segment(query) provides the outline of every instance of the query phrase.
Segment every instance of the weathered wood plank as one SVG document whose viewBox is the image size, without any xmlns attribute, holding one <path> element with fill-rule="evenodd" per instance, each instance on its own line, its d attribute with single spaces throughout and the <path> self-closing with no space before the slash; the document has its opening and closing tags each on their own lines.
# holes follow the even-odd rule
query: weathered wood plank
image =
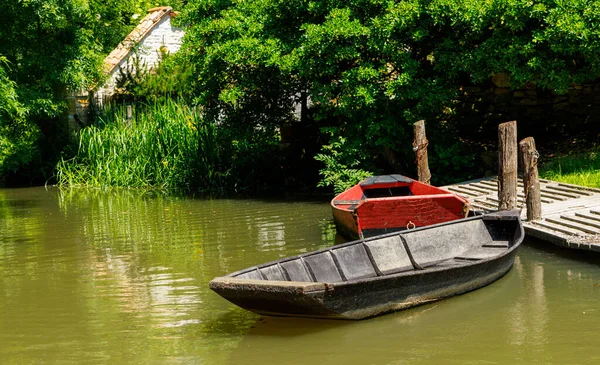
<svg viewBox="0 0 600 365">
<path fill-rule="evenodd" d="M 581 197 L 583 195 L 581 194 L 576 194 L 560 191 L 548 191 L 546 192 L 555 196 L 559 196 L 576 199 Z"/>
<path fill-rule="evenodd" d="M 473 182 L 470 183 L 477 183 L 491 186 L 495 186 L 497 189 L 497 181 L 493 181 L 496 180 L 494 177 L 488 177 L 490 178 L 485 178 L 481 180 Z"/>
<path fill-rule="evenodd" d="M 589 187 L 585 187 L 571 184 L 563 183 L 562 182 L 558 183 L 554 182 L 555 183 L 559 186 L 564 187 L 568 187 L 576 189 L 579 189 L 592 192 L 599 193 L 600 193 L 600 189 L 596 188 Z"/>
<path fill-rule="evenodd" d="M 575 215 L 584 218 L 600 222 L 600 215 L 596 215 L 579 212 L 576 212 Z"/>
<path fill-rule="evenodd" d="M 466 198 L 471 197 L 477 197 L 481 195 L 479 194 L 475 194 L 474 192 L 470 191 L 458 186 L 453 186 L 451 187 L 446 187 L 445 189 L 456 193 L 463 194 L 467 195 Z"/>
<path fill-rule="evenodd" d="M 583 232 L 585 233 L 594 234 L 600 234 L 600 230 L 595 229 L 588 227 L 584 225 L 562 219 L 550 218 L 546 218 L 545 221 L 548 222 L 566 226 Z"/>
<path fill-rule="evenodd" d="M 488 194 L 496 192 L 493 189 L 492 191 L 484 189 L 471 185 L 473 184 L 468 184 L 466 185 L 462 185 L 463 188 L 474 191 L 479 193 Z"/>
<path fill-rule="evenodd" d="M 545 190 L 541 190 L 541 195 L 542 197 L 554 200 L 563 201 L 568 200 L 568 198 L 560 196 L 558 196 L 546 193 L 546 192 L 543 191 Z"/>
<path fill-rule="evenodd" d="M 488 185 L 481 182 L 477 182 L 479 183 L 471 183 L 467 185 L 475 187 L 485 190 L 485 192 L 491 194 L 495 194 L 497 191 L 497 184 Z"/>
<path fill-rule="evenodd" d="M 564 219 L 572 221 L 576 223 L 577 223 L 590 226 L 596 228 L 600 228 L 600 221 L 596 220 L 591 220 L 577 215 L 573 216 L 566 215 L 562 215 L 561 218 Z"/>
<path fill-rule="evenodd" d="M 517 181 L 519 182 L 517 182 L 517 187 L 522 188 L 523 186 L 522 182 Z M 499 180 L 496 178 L 492 180 L 491 181 L 498 183 Z"/>
<path fill-rule="evenodd" d="M 489 210 L 489 207 L 483 205 L 475 202 L 474 202 L 472 203 L 471 204 L 471 208 L 472 210 L 487 211 Z"/>
<path fill-rule="evenodd" d="M 552 204 L 550 204 L 544 207 L 545 214 L 552 214 L 557 212 L 561 213 L 561 210 L 568 210 L 579 209 L 577 210 L 593 209 L 600 206 L 600 195 L 596 195 L 598 196 L 589 197 L 586 199 L 576 199 L 559 202 Z"/>
<path fill-rule="evenodd" d="M 531 225 L 540 226 L 545 228 L 563 233 L 569 235 L 580 235 L 581 233 L 563 226 L 562 225 L 552 224 L 550 222 L 544 221 L 538 221 L 530 223 Z"/>
<path fill-rule="evenodd" d="M 499 199 L 497 197 L 491 196 L 489 196 L 485 198 L 487 202 L 488 201 L 496 203 L 496 206 L 499 202 Z M 520 196 L 517 200 L 518 205 L 523 203 L 523 198 L 521 197 Z"/>
<path fill-rule="evenodd" d="M 540 199 L 542 203 L 546 203 L 550 204 L 554 202 L 557 199 L 553 199 L 548 197 L 543 194 L 541 194 L 541 198 Z"/>
<path fill-rule="evenodd" d="M 556 190 L 560 191 L 565 192 L 590 196 L 594 195 L 594 193 L 586 190 L 580 189 L 579 190 L 568 187 L 557 186 L 551 185 L 547 185 L 546 188 L 552 190 Z"/>
</svg>

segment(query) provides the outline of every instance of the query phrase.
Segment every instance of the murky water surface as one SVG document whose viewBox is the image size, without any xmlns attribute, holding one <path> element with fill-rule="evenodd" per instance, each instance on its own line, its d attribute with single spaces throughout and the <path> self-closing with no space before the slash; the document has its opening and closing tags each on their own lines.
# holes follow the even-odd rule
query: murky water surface
<svg viewBox="0 0 600 365">
<path fill-rule="evenodd" d="M 336 242 L 328 203 L 255 200 L 207 200 L 159 197 L 137 192 L 105 193 L 90 191 L 63 192 L 38 188 L 32 189 L 0 190 L 0 364 L 428 364 L 600 364 L 600 257 L 568 254 L 530 244 L 522 246 L 512 272 L 497 282 L 478 291 L 414 309 L 357 322 L 260 317 L 229 304 L 208 289 L 208 281 L 213 277 L 267 261 L 326 247 Z"/>
</svg>

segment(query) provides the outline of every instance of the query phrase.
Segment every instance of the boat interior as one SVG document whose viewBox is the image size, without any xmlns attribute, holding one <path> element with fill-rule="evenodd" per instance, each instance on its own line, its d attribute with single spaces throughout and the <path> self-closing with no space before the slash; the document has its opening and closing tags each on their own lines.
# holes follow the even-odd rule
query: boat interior
<svg viewBox="0 0 600 365">
<path fill-rule="evenodd" d="M 364 199 L 373 198 L 400 197 L 427 195 L 450 194 L 448 192 L 436 187 L 421 183 L 401 175 L 386 175 L 382 176 L 376 176 L 368 178 L 359 184 L 339 195 L 332 201 L 336 205 L 344 205 L 357 204 Z"/>
<path fill-rule="evenodd" d="M 482 217 L 474 217 L 457 222 L 381 236 L 344 244 L 327 249 L 293 257 L 251 268 L 229 275 L 243 279 L 306 282 L 316 282 L 337 283 L 413 271 L 432 270 L 465 265 L 499 256 L 506 252 L 518 239 L 521 233 L 518 220 L 493 220 Z"/>
</svg>

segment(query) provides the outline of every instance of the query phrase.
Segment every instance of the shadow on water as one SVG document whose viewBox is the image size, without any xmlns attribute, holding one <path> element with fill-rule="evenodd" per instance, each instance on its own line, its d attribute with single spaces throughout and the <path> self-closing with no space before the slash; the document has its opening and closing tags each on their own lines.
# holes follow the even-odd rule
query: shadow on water
<svg viewBox="0 0 600 365">
<path fill-rule="evenodd" d="M 29 208 L 33 208 L 40 205 L 39 204 L 39 203 L 33 200 L 17 199 L 12 199 L 10 200 L 6 200 L 5 203 L 8 206 L 12 208 L 24 209 Z"/>
<path fill-rule="evenodd" d="M 596 266 L 600 266 L 600 252 L 598 252 L 583 250 L 573 249 L 560 246 L 541 240 L 528 237 L 524 242 L 524 245 L 533 248 L 548 257 L 557 257 L 592 264 Z"/>
<path fill-rule="evenodd" d="M 481 289 L 426 305 L 361 321 L 341 321 L 262 317 L 251 326 L 229 358 L 229 364 L 243 364 L 268 359 L 270 363 L 301 364 L 310 362 L 357 364 L 373 363 L 390 364 L 429 364 L 433 363 L 456 364 L 474 363 L 523 364 L 560 364 L 568 359 L 576 338 L 583 336 L 589 340 L 600 319 L 593 303 L 599 289 L 598 255 L 588 255 L 557 250 L 542 243 L 529 241 L 520 250 L 511 271 L 501 279 Z M 577 348 L 587 355 L 572 363 L 591 364 L 599 359 L 594 353 L 598 341 L 591 340 L 584 343 L 576 340 Z M 558 317 L 556 313 L 571 313 Z"/>
<path fill-rule="evenodd" d="M 403 358 L 410 364 L 410 359 L 423 359 L 423 353 L 428 351 L 428 347 L 439 348 L 441 343 L 444 351 L 452 352 L 453 342 L 462 342 L 462 338 L 475 328 L 479 328 L 489 321 L 490 312 L 500 316 L 505 316 L 509 303 L 517 300 L 518 293 L 511 289 L 520 282 L 518 272 L 512 271 L 492 285 L 469 293 L 411 309 L 359 321 L 307 319 L 295 318 L 261 317 L 250 328 L 230 357 L 230 364 L 254 363 L 262 359 L 268 359 L 269 363 L 301 364 L 310 363 L 349 363 L 354 364 L 377 363 L 406 363 L 396 359 Z"/>
</svg>

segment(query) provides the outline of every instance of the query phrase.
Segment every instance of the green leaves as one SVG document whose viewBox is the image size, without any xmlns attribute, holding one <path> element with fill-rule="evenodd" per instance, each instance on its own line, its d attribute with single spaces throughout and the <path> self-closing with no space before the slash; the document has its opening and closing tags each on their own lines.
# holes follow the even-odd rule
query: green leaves
<svg viewBox="0 0 600 365">
<path fill-rule="evenodd" d="M 20 102 L 15 88 L 16 86 L 14 82 L 8 78 L 6 70 L 10 65 L 5 57 L 0 56 L 0 177 L 7 173 L 16 171 L 21 166 L 28 163 L 34 158 L 36 152 L 36 142 L 39 135 L 39 129 L 33 124 L 26 119 L 28 111 L 26 107 Z"/>
<path fill-rule="evenodd" d="M 288 0 L 232 1 L 192 0 L 180 20 L 190 25 L 183 50 L 185 61 L 197 66 L 197 77 L 193 84 L 199 101 L 214 118 L 233 125 L 278 125 L 289 121 L 298 95 L 306 93 L 312 106 L 301 122 L 334 128 L 333 141 L 351 141 L 368 152 L 348 162 L 335 164 L 328 158 L 335 158 L 332 150 L 323 149 L 320 159 L 332 171 L 367 168 L 367 159 L 376 160 L 379 166 L 402 168 L 397 162 L 413 158 L 408 146 L 412 122 L 422 118 L 428 120 L 428 129 L 436 129 L 450 140 L 446 145 L 454 147 L 458 140 L 440 125 L 449 116 L 442 111 L 453 109 L 461 85 L 488 82 L 491 76 L 500 72 L 510 74 L 510 87 L 532 85 L 561 93 L 572 83 L 598 77 L 600 70 L 600 4 L 599 0 L 475 0 L 469 1 L 447 0 L 368 0 L 330 1 Z M 444 158 L 442 151 L 434 151 L 439 157 Z M 335 144 L 340 148 L 347 148 L 347 144 Z"/>
<path fill-rule="evenodd" d="M 325 129 L 325 132 L 329 134 L 332 139 L 331 143 L 323 146 L 322 152 L 316 155 L 315 159 L 323 163 L 325 167 L 320 170 L 322 179 L 317 186 L 323 187 L 332 186 L 335 193 L 340 193 L 356 184 L 367 177 L 373 175 L 372 172 L 364 170 L 359 167 L 364 159 L 364 152 L 357 143 L 352 143 L 343 137 L 340 137 L 335 129 Z"/>
<path fill-rule="evenodd" d="M 5 146 L 1 153 L 19 157 L 22 170 L 30 161 L 37 160 L 38 166 L 27 166 L 34 176 L 46 172 L 47 166 L 54 167 L 54 161 L 68 144 L 65 126 L 66 95 L 70 90 L 85 90 L 100 83 L 104 76 L 102 60 L 133 28 L 151 7 L 157 6 L 156 0 L 11 0 L 0 2 L 0 12 L 7 21 L 0 22 L 0 54 L 10 63 L 10 67 L 1 69 L 0 81 L 11 80 L 0 86 L 0 115 L 2 127 L 10 129 L 14 134 L 2 129 L 0 136 Z M 8 166 L 7 160 L 0 156 L 0 177 L 6 170 L 1 165 Z M 169 0 L 159 5 L 181 5 L 183 1 Z M 10 171 L 17 171 L 17 164 L 11 164 Z M 28 111 L 26 120 L 20 111 Z"/>
</svg>

